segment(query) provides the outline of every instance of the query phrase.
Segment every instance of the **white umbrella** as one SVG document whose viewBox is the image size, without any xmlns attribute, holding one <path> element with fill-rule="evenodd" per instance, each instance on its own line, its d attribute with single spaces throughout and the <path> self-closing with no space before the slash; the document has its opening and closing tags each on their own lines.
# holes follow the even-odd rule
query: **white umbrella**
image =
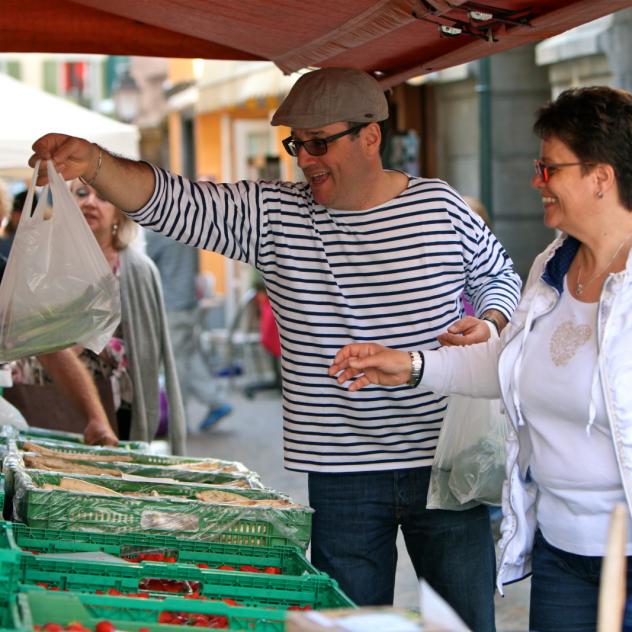
<svg viewBox="0 0 632 632">
<path fill-rule="evenodd" d="M 0 101 L 0 175 L 19 177 L 26 177 L 30 172 L 27 162 L 32 152 L 31 147 L 34 141 L 47 132 L 58 132 L 82 137 L 97 143 L 116 153 L 132 159 L 139 158 L 138 145 L 139 133 L 136 126 L 122 123 L 18 81 L 4 74 L 0 74 L 0 93 L 3 97 Z"/>
</svg>

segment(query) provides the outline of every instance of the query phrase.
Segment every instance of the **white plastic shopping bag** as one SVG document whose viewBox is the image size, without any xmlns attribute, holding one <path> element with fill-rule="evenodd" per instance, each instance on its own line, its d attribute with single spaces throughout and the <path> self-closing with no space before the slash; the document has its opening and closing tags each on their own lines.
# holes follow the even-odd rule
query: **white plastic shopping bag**
<svg viewBox="0 0 632 632">
<path fill-rule="evenodd" d="M 449 399 L 433 462 L 427 500 L 427 509 L 465 510 L 479 503 L 500 506 L 502 487 L 505 476 L 505 443 L 508 420 L 501 411 L 499 400 L 478 399 L 454 394 Z"/>
<path fill-rule="evenodd" d="M 0 287 L 0 363 L 23 357 L 51 352 L 77 344 L 99 353 L 112 336 L 120 320 L 120 293 L 118 281 L 111 271 L 103 253 L 64 181 L 56 172 L 52 161 L 47 162 L 49 184 L 43 190 L 36 208 L 31 211 L 39 163 L 37 163 Z"/>
</svg>

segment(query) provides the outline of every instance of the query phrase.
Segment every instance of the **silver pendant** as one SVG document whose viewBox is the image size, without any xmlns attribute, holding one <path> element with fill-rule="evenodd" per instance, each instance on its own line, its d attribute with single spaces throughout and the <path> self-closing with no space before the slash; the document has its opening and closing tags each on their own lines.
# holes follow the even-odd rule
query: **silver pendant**
<svg viewBox="0 0 632 632">
<path fill-rule="evenodd" d="M 576 288 L 576 293 L 577 295 L 581 295 L 582 294 L 584 290 L 584 286 L 580 283 L 577 283 Z"/>
</svg>

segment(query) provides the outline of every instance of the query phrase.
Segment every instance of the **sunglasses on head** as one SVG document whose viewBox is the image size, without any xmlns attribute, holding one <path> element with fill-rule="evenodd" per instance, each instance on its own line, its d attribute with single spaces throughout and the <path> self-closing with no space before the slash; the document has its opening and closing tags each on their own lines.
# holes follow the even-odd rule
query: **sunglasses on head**
<svg viewBox="0 0 632 632">
<path fill-rule="evenodd" d="M 327 153 L 329 143 L 349 134 L 356 132 L 369 124 L 367 123 L 354 126 L 344 131 L 324 138 L 318 138 L 302 141 L 291 136 L 281 141 L 288 154 L 296 158 L 302 146 L 310 155 L 316 156 L 320 156 Z"/>
<path fill-rule="evenodd" d="M 566 167 L 575 166 L 590 166 L 594 163 L 584 162 L 583 161 L 564 163 L 546 163 L 542 160 L 536 159 L 534 162 L 534 170 L 537 177 L 541 178 L 544 183 L 547 183 L 556 170 Z"/>
</svg>

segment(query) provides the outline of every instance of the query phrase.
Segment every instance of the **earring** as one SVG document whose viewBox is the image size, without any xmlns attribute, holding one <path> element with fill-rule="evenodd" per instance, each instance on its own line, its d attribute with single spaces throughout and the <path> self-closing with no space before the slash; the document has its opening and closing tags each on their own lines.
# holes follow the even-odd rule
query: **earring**
<svg viewBox="0 0 632 632">
<path fill-rule="evenodd" d="M 599 199 L 602 199 L 604 196 L 603 192 L 600 190 L 596 193 L 596 197 Z"/>
<path fill-rule="evenodd" d="M 117 233 L 118 231 L 118 223 L 114 223 L 112 227 L 112 234 L 114 237 Z"/>
</svg>

